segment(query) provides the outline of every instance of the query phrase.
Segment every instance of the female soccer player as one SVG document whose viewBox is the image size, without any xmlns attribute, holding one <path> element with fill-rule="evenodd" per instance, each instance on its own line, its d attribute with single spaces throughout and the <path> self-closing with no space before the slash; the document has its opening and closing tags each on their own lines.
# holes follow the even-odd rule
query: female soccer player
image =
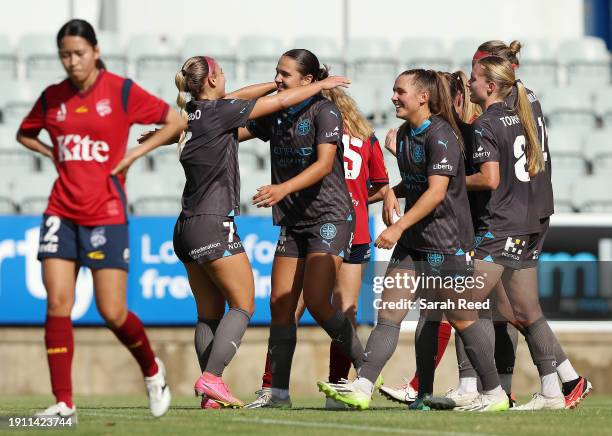
<svg viewBox="0 0 612 436">
<path fill-rule="evenodd" d="M 285 109 L 328 89 L 339 85 L 346 86 L 348 81 L 342 77 L 334 77 L 272 96 L 242 100 L 241 96 L 261 96 L 273 90 L 273 84 L 257 85 L 226 96 L 224 74 L 219 64 L 209 57 L 197 56 L 187 60 L 175 78 L 179 94 L 177 100 L 184 118 L 188 119 L 188 127 L 179 140 L 180 160 L 186 175 L 186 182 L 182 198 L 182 210 L 174 230 L 174 248 L 178 258 L 184 263 L 198 308 L 199 322 L 196 329 L 196 349 L 203 372 L 195 385 L 196 394 L 204 396 L 203 408 L 240 407 L 244 404 L 232 395 L 222 379 L 222 373 L 237 351 L 253 311 L 254 283 L 251 266 L 236 230 L 234 218 L 239 212 L 238 128 L 245 126 L 247 121 Z M 191 99 L 187 104 L 184 92 L 190 93 Z M 230 310 L 224 315 L 226 302 Z"/>
<path fill-rule="evenodd" d="M 344 175 L 347 187 L 355 209 L 355 231 L 349 257 L 344 259 L 339 271 L 332 298 L 332 305 L 347 315 L 355 327 L 361 280 L 370 259 L 370 241 L 368 211 L 368 204 L 382 200 L 388 186 L 388 177 L 379 143 L 366 119 L 360 113 L 354 100 L 340 89 L 329 92 L 323 92 L 323 95 L 337 105 L 340 111 L 344 127 L 343 139 L 344 153 Z M 330 346 L 329 381 L 335 383 L 348 377 L 351 361 L 333 340 Z M 270 358 L 268 354 L 262 382 L 262 388 L 257 392 L 258 398 L 246 407 L 250 408 L 264 407 L 270 400 L 272 375 L 270 371 Z M 326 401 L 326 408 L 346 407 L 343 403 L 339 404 L 329 397 Z M 296 311 L 296 324 L 304 312 L 303 298 Z"/>
<path fill-rule="evenodd" d="M 398 132 L 398 163 L 403 182 L 386 193 L 383 218 L 388 227 L 375 241 L 377 247 L 390 249 L 397 243 L 385 278 L 377 325 L 370 335 L 364 355 L 364 361 L 354 382 L 335 384 L 319 382 L 319 389 L 328 396 L 359 409 L 367 408 L 377 379 L 383 367 L 396 348 L 401 323 L 408 311 L 408 302 L 414 299 L 415 289 L 400 283 L 413 283 L 417 275 L 428 283 L 434 281 L 434 286 L 420 286 L 421 295 L 432 296 L 433 302 L 450 301 L 457 303 L 456 285 L 444 290 L 434 278 L 450 279 L 454 284 L 458 275 L 462 278 L 469 274 L 469 254 L 474 241 L 465 184 L 461 139 L 446 90 L 439 75 L 435 71 L 410 70 L 403 73 L 396 79 L 393 96 L 397 117 L 406 120 Z M 492 344 L 480 340 L 482 333 L 479 323 L 473 323 L 474 311 L 461 312 L 449 304 L 444 310 L 449 320 L 466 342 L 485 385 L 478 405 L 472 405 L 471 410 L 493 411 L 508 409 L 508 401 L 499 384 L 492 355 Z M 397 197 L 406 197 L 406 211 L 395 224 L 391 215 L 400 212 Z M 422 408 L 423 397 L 418 399 L 416 408 Z M 389 286 L 387 278 L 396 283 Z M 412 281 L 401 278 L 413 277 Z"/>
<path fill-rule="evenodd" d="M 74 19 L 63 25 L 56 36 L 59 56 L 68 78 L 60 83 L 46 88 L 20 127 L 16 139 L 26 147 L 53 160 L 58 172 L 42 221 L 38 257 L 42 262 L 43 280 L 48 294 L 45 339 L 52 389 L 57 402 L 40 414 L 66 417 L 75 415 L 76 409 L 72 397 L 71 367 L 74 345 L 70 315 L 74 300 L 76 277 L 81 265 L 92 269 L 96 304 L 102 317 L 113 332 L 137 360 L 145 379 L 151 413 L 157 418 L 166 412 L 170 403 L 170 391 L 166 383 L 163 363 L 154 354 L 141 322 L 126 306 L 126 285 L 129 260 L 127 210 L 124 188 L 125 172 L 131 163 L 183 129 L 184 124 L 179 115 L 161 100 L 149 94 L 131 81 L 106 71 L 102 62 L 94 29 L 88 22 Z M 129 127 L 136 123 L 145 124 L 158 123 L 164 125 L 155 139 L 150 139 L 125 154 Z M 42 128 L 49 132 L 53 145 L 44 144 L 37 137 Z"/>
<path fill-rule="evenodd" d="M 248 131 L 241 134 L 246 138 L 256 136 L 265 141 L 270 141 L 272 164 L 272 184 L 259 188 L 252 202 L 259 207 L 273 207 L 274 224 L 281 227 L 272 270 L 271 313 L 272 317 L 268 350 L 271 364 L 272 379 L 271 396 L 265 407 L 290 407 L 289 382 L 292 359 L 296 343 L 295 311 L 302 291 L 306 308 L 350 359 L 356 368 L 361 366 L 363 350 L 350 319 L 331 304 L 332 291 L 343 259 L 349 256 L 355 216 L 351 199 L 344 180 L 342 135 L 343 125 L 339 108 L 321 95 L 316 95 L 301 104 L 248 124 Z M 275 80 L 279 95 L 296 88 L 325 79 L 328 70 L 320 67 L 317 57 L 306 49 L 294 49 L 283 54 L 279 60 Z"/>
<path fill-rule="evenodd" d="M 464 154 L 466 170 L 472 166 L 467 157 L 471 158 L 472 136 L 471 123 L 481 112 L 480 108 L 470 101 L 467 77 L 461 70 L 453 73 L 442 73 L 442 78 L 447 89 L 457 116 L 455 119 L 460 132 L 464 147 Z M 415 344 L 427 345 L 416 353 L 422 356 L 420 367 L 425 367 L 428 374 L 427 379 L 432 380 L 433 375 L 431 365 L 436 369 L 443 356 L 451 335 L 451 326 L 447 322 L 435 323 L 430 321 L 425 323 L 426 314 L 422 314 L 419 318 L 419 322 L 415 333 Z M 410 405 L 416 400 L 419 390 L 419 378 L 416 372 L 414 376 L 409 382 L 405 377 L 406 383 L 398 386 L 381 386 L 379 392 L 390 400 Z M 396 149 L 396 129 L 391 129 L 387 136 L 385 147 L 395 155 Z M 455 341 L 461 341 L 460 336 L 456 336 Z M 436 353 L 431 356 L 427 353 Z"/>
</svg>

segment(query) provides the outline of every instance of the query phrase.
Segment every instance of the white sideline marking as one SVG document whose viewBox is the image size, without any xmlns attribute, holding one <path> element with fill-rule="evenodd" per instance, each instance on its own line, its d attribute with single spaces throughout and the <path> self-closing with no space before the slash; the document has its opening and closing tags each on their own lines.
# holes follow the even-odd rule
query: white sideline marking
<svg viewBox="0 0 612 436">
<path fill-rule="evenodd" d="M 399 429 L 385 427 L 361 425 L 341 424 L 307 421 L 296 421 L 267 419 L 252 419 L 235 417 L 230 421 L 254 424 L 259 424 L 282 425 L 300 427 L 339 429 L 367 432 L 374 432 L 398 434 L 438 435 L 455 436 L 472 436 L 476 434 L 481 435 L 492 435 L 485 433 L 478 433 L 446 432 L 434 430 L 410 429 Z"/>
</svg>

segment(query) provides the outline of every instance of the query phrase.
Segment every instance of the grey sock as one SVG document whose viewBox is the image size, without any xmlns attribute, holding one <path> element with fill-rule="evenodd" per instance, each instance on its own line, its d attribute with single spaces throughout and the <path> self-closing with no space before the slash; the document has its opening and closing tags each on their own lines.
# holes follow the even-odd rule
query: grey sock
<svg viewBox="0 0 612 436">
<path fill-rule="evenodd" d="M 362 366 L 364 349 L 351 322 L 342 311 L 338 311 L 330 318 L 322 322 L 321 326 L 333 340 L 351 360 L 354 366 L 357 370 Z"/>
<path fill-rule="evenodd" d="M 289 389 L 289 385 L 292 361 L 296 345 L 296 325 L 280 326 L 271 325 L 268 348 L 268 352 L 270 360 L 270 371 L 272 375 L 272 387 L 279 389 Z"/>
<path fill-rule="evenodd" d="M 440 322 L 427 320 L 425 316 L 420 316 L 415 333 L 415 348 L 417 372 L 419 380 L 419 396 L 426 394 L 432 394 L 435 374 L 435 363 L 438 345 L 438 333 Z"/>
<path fill-rule="evenodd" d="M 195 329 L 194 339 L 194 343 L 197 356 L 201 371 L 203 372 L 206 368 L 211 350 L 215 332 L 220 322 L 220 319 L 210 319 L 198 318 L 198 322 Z"/>
<path fill-rule="evenodd" d="M 206 371 L 215 375 L 221 377 L 224 370 L 234 356 L 237 351 L 250 320 L 250 314 L 242 309 L 231 308 L 224 316 L 220 322 L 216 332 L 209 358 L 207 364 Z"/>
<path fill-rule="evenodd" d="M 457 359 L 459 370 L 459 378 L 470 377 L 478 377 L 477 373 L 468 355 L 465 350 L 465 345 L 460 335 L 455 335 L 455 343 Z M 482 313 L 481 313 L 479 318 L 475 323 L 480 325 L 484 332 L 484 337 L 488 338 L 492 346 L 495 342 L 495 330 L 491 318 Z M 480 379 L 479 384 L 480 386 Z"/>
<path fill-rule="evenodd" d="M 556 360 L 554 351 L 556 339 L 545 318 L 541 317 L 531 325 L 525 327 L 525 339 L 531 354 L 532 359 L 538 370 L 539 375 L 542 377 L 556 372 Z"/>
<path fill-rule="evenodd" d="M 495 329 L 495 360 L 498 373 L 502 382 L 502 387 L 507 393 L 511 393 L 512 376 L 514 368 L 518 338 L 518 331 L 510 322 L 496 322 L 494 327 Z"/>
<path fill-rule="evenodd" d="M 494 347 L 483 326 L 484 323 L 477 321 L 467 328 L 461 331 L 457 331 L 461 337 L 466 352 L 482 384 L 483 391 L 489 391 L 494 389 L 500 385 L 500 383 L 494 359 Z"/>
<path fill-rule="evenodd" d="M 371 333 L 369 337 L 363 357 L 363 364 L 359 372 L 359 377 L 363 377 L 375 383 L 384 366 L 395 351 L 398 341 L 400 329 L 400 325 L 384 319 L 379 319 L 377 325 Z"/>
</svg>

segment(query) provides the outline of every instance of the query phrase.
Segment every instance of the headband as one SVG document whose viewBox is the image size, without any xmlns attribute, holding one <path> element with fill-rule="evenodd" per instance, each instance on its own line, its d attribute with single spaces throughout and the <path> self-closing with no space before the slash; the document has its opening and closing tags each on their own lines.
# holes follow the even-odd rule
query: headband
<svg viewBox="0 0 612 436">
<path fill-rule="evenodd" d="M 203 56 L 206 61 L 208 69 L 208 75 L 210 75 L 214 72 L 214 68 L 215 62 L 214 58 L 207 56 Z"/>
<path fill-rule="evenodd" d="M 493 53 L 487 52 L 488 51 L 477 50 L 473 57 L 473 61 L 477 61 L 483 58 L 490 57 L 488 56 L 493 56 Z M 513 70 L 516 70 L 518 64 L 512 63 L 511 62 L 511 66 Z"/>
</svg>

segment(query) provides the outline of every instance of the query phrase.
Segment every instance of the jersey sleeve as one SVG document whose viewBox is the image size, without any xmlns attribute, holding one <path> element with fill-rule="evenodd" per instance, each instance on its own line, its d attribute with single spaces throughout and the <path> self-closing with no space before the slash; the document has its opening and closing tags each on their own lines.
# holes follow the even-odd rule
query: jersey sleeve
<svg viewBox="0 0 612 436">
<path fill-rule="evenodd" d="M 485 123 L 479 123 L 478 120 L 474 124 L 473 133 L 474 141 L 474 145 L 472 153 L 472 160 L 475 165 L 479 165 L 486 162 L 499 162 L 499 150 L 491 127 Z"/>
<path fill-rule="evenodd" d="M 39 133 L 45 126 L 45 111 L 43 106 L 44 92 L 38 99 L 27 116 L 22 121 L 19 128 L 19 132 L 27 136 L 37 137 Z"/>
<path fill-rule="evenodd" d="M 272 135 L 272 116 L 268 116 L 262 117 L 257 119 L 248 121 L 246 125 L 247 130 L 254 136 L 265 142 L 269 141 Z"/>
<path fill-rule="evenodd" d="M 369 140 L 371 148 L 371 155 L 368 164 L 370 184 L 388 184 L 389 182 L 388 173 L 384 162 L 384 158 L 382 152 L 379 141 L 375 135 L 372 135 Z"/>
<path fill-rule="evenodd" d="M 315 118 L 315 143 L 318 144 L 331 143 L 342 144 L 342 139 L 343 131 L 342 120 L 340 116 L 340 112 L 332 103 L 322 105 Z"/>
<path fill-rule="evenodd" d="M 169 109 L 169 105 L 164 101 L 148 92 L 133 82 L 130 89 L 127 98 L 127 110 L 128 119 L 130 124 L 163 124 Z"/>
<path fill-rule="evenodd" d="M 436 175 L 456 176 L 459 166 L 459 159 L 463 159 L 459 142 L 453 131 L 449 128 L 447 129 L 439 129 L 428 136 L 426 143 L 427 167 L 427 176 Z"/>
<path fill-rule="evenodd" d="M 216 113 L 221 130 L 226 131 L 241 127 L 245 127 L 247 125 L 248 119 L 255 105 L 257 100 L 227 99 L 222 99 L 217 101 L 216 109 Z"/>
</svg>

